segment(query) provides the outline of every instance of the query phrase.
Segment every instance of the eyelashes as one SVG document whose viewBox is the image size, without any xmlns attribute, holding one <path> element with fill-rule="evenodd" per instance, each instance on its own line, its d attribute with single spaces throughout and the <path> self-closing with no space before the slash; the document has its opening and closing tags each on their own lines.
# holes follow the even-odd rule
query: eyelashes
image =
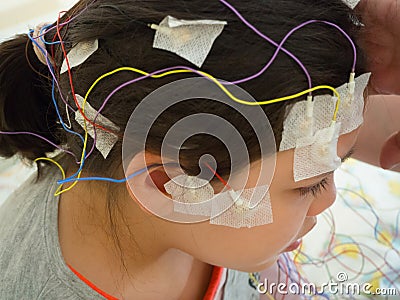
<svg viewBox="0 0 400 300">
<path fill-rule="evenodd" d="M 324 178 L 324 179 L 320 181 L 320 182 L 313 186 L 301 188 L 299 189 L 301 197 L 302 196 L 306 196 L 310 194 L 314 197 L 321 193 L 322 191 L 327 189 L 328 185 L 329 185 L 328 178 Z"/>
</svg>

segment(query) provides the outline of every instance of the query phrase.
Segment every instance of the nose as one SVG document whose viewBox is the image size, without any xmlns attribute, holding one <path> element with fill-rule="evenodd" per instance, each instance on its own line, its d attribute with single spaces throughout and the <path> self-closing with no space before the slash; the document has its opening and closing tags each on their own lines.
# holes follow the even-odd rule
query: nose
<svg viewBox="0 0 400 300">
<path fill-rule="evenodd" d="M 300 231 L 299 236 L 299 237 L 303 237 L 304 236 L 314 228 L 317 223 L 317 219 L 315 216 L 305 217 L 304 223 Z"/>
<path fill-rule="evenodd" d="M 308 216 L 316 216 L 320 214 L 327 209 L 335 202 L 336 196 L 336 187 L 333 181 L 332 184 L 326 189 L 328 190 L 321 192 L 323 193 L 316 198 L 315 198 L 308 210 L 307 215 Z"/>
</svg>

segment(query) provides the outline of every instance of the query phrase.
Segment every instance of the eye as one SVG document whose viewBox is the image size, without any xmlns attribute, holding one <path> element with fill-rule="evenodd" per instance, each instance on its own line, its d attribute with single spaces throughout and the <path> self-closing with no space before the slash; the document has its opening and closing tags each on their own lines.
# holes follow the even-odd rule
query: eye
<svg viewBox="0 0 400 300">
<path fill-rule="evenodd" d="M 308 187 L 304 187 L 299 189 L 301 197 L 302 196 L 307 196 L 308 194 L 312 194 L 313 196 L 314 197 L 322 192 L 322 190 L 326 190 L 327 186 L 329 185 L 328 178 L 325 178 L 315 185 Z"/>
</svg>

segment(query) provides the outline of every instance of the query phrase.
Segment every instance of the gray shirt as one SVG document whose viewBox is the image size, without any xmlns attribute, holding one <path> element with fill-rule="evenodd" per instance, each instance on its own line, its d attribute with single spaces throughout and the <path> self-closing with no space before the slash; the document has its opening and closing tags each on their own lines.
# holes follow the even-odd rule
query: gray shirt
<svg viewBox="0 0 400 300">
<path fill-rule="evenodd" d="M 36 173 L 32 176 L 0 206 L 0 300 L 16 299 L 20 300 L 45 299 L 64 299 L 69 300 L 86 299 L 105 299 L 82 281 L 69 269 L 62 256 L 58 236 L 58 209 L 59 197 L 53 196 L 57 188 L 57 180 L 62 179 L 58 169 L 54 167 L 44 170 L 44 178 L 36 184 Z"/>
<path fill-rule="evenodd" d="M 0 206 L 0 300 L 7 300 L 13 299 L 22 300 L 44 299 L 49 300 L 73 300 L 82 299 L 89 300 L 106 299 L 99 294 L 76 276 L 69 268 L 64 261 L 60 247 L 58 233 L 58 211 L 59 197 L 53 196 L 58 187 L 57 180 L 62 179 L 59 171 L 55 166 L 44 170 L 43 179 L 36 184 L 36 174 L 32 175 L 29 179 Z M 218 288 L 213 300 L 252 300 L 259 299 L 259 293 L 249 285 L 249 278 L 247 273 L 223 268 L 223 273 L 219 281 Z M 267 274 L 269 278 L 274 278 L 271 274 Z"/>
</svg>

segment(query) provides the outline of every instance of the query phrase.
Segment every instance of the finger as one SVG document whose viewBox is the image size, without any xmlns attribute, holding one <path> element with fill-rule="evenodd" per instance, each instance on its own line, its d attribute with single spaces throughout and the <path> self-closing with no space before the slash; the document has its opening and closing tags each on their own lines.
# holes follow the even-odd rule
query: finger
<svg viewBox="0 0 400 300">
<path fill-rule="evenodd" d="M 392 169 L 396 167 L 396 166 L 400 164 L 400 131 L 394 134 L 387 140 L 382 148 L 380 156 L 380 163 L 382 168 L 387 169 Z"/>
</svg>

